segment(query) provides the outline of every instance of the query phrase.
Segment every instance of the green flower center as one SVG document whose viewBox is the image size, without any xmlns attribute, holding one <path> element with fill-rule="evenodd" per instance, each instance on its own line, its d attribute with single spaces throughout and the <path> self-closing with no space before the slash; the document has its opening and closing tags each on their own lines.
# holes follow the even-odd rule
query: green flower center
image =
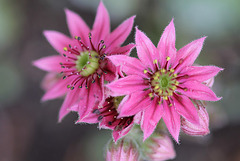
<svg viewBox="0 0 240 161">
<path fill-rule="evenodd" d="M 79 73 L 80 71 L 80 75 L 81 75 L 86 77 L 96 72 L 99 67 L 99 56 L 97 52 L 93 51 L 83 51 L 85 52 L 81 52 L 79 56 L 77 56 L 77 59 L 75 63 L 76 63 L 76 68 Z"/>
<path fill-rule="evenodd" d="M 113 99 L 114 107 L 117 109 L 122 100 L 123 100 L 124 96 L 117 96 L 119 97 L 114 97 Z"/>
<path fill-rule="evenodd" d="M 172 74 L 174 73 L 171 71 L 166 71 L 165 69 L 161 69 L 160 71 L 155 72 L 152 76 L 151 81 L 151 85 L 153 90 L 155 94 L 161 97 L 163 97 L 163 99 L 167 99 L 168 96 L 172 96 L 174 91 L 176 90 L 177 86 L 180 83 L 174 78 L 176 78 L 176 74 Z M 153 97 L 153 93 L 150 93 L 149 96 L 152 97 Z"/>
</svg>

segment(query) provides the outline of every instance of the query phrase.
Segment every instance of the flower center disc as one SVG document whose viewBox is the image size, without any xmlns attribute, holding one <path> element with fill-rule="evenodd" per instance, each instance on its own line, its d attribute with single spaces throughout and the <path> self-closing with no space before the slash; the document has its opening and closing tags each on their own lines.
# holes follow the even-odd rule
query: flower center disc
<svg viewBox="0 0 240 161">
<path fill-rule="evenodd" d="M 163 69 L 153 74 L 151 81 L 151 85 L 153 90 L 155 94 L 161 96 L 161 97 L 172 96 L 174 91 L 176 90 L 178 83 L 175 78 L 174 74 L 171 72 Z"/>
<path fill-rule="evenodd" d="M 97 52 L 93 51 L 83 51 L 85 52 L 81 52 L 81 53 L 78 57 L 77 55 L 76 68 L 80 73 L 80 75 L 84 76 L 88 76 L 94 73 L 95 73 L 95 72 L 99 67 L 99 56 Z"/>
</svg>

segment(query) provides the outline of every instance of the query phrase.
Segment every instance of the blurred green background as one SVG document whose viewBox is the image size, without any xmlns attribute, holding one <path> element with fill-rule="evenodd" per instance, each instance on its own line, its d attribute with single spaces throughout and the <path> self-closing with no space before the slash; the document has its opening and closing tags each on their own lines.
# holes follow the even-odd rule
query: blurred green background
<svg viewBox="0 0 240 161">
<path fill-rule="evenodd" d="M 57 100 L 41 103 L 40 99 L 44 92 L 40 87 L 41 80 L 46 73 L 30 65 L 32 61 L 45 56 L 57 54 L 42 35 L 43 30 L 56 30 L 69 35 L 64 13 L 64 8 L 68 8 L 80 14 L 90 27 L 92 26 L 99 0 L 0 0 L 0 116 L 0 161 L 102 161 L 105 145 L 111 137 L 111 132 L 106 130 L 99 131 L 96 125 L 75 125 L 74 122 L 77 118 L 77 114 L 71 113 L 59 124 L 57 123 L 58 113 L 62 100 Z M 181 145 L 174 144 L 178 155 L 175 161 L 240 161 L 240 109 L 239 105 L 240 87 L 240 16 L 240 0 L 234 0 L 111 0 L 103 0 L 110 14 L 112 29 L 119 25 L 123 20 L 136 14 L 135 25 L 145 32 L 156 45 L 165 26 L 174 18 L 177 38 L 176 45 L 178 49 L 191 41 L 204 36 L 208 36 L 197 62 L 202 65 L 212 64 L 226 69 L 216 77 L 213 88 L 217 95 L 223 97 L 222 101 L 207 104 L 211 119 L 210 121 L 211 135 L 201 138 L 181 136 Z M 134 42 L 134 28 L 126 43 Z M 136 55 L 136 51 L 133 51 L 132 55 Z"/>
</svg>

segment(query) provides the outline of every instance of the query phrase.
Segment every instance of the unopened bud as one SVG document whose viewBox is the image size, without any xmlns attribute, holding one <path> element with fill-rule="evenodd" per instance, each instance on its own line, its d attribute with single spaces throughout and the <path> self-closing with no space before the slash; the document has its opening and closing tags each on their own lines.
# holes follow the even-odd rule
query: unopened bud
<svg viewBox="0 0 240 161">
<path fill-rule="evenodd" d="M 110 141 L 110 142 L 107 147 L 107 150 L 106 161 L 139 161 L 139 155 L 138 151 L 136 147 L 136 144 L 131 140 L 125 138 L 118 141 L 116 145 L 114 142 L 115 141 Z"/>
<path fill-rule="evenodd" d="M 144 142 L 142 147 L 143 149 L 143 153 L 144 157 L 148 160 L 155 161 L 163 161 L 171 159 L 174 159 L 176 155 L 172 141 L 167 134 L 164 134 L 156 133 L 154 134 Z"/>
<path fill-rule="evenodd" d="M 196 136 L 202 136 L 206 135 L 210 133 L 209 128 L 209 118 L 206 108 L 203 106 L 198 106 L 198 112 L 199 120 L 199 124 L 194 124 L 190 122 L 183 118 L 181 121 L 182 126 L 181 128 L 183 132 L 189 135 Z"/>
</svg>

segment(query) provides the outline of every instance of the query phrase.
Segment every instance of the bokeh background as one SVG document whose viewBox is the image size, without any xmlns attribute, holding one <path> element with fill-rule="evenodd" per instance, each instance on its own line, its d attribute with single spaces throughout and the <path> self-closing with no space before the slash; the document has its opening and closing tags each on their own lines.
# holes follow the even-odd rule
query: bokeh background
<svg viewBox="0 0 240 161">
<path fill-rule="evenodd" d="M 41 80 L 46 73 L 32 66 L 32 61 L 45 56 L 57 54 L 42 35 L 43 30 L 56 30 L 69 35 L 64 13 L 64 8 L 68 8 L 80 14 L 90 27 L 92 26 L 99 0 L 0 0 L 0 161 L 104 161 L 103 155 L 106 142 L 111 138 L 111 132 L 106 130 L 99 131 L 96 125 L 75 125 L 74 121 L 78 118 L 74 112 L 68 115 L 61 123 L 57 123 L 58 113 L 62 100 L 55 100 L 41 103 L 40 99 L 44 92 L 40 87 Z M 217 76 L 213 87 L 218 96 L 224 97 L 221 101 L 207 104 L 210 115 L 211 134 L 205 137 L 189 137 L 181 134 L 181 145 L 174 144 L 177 154 L 175 161 L 240 161 L 240 102 L 240 33 L 240 0 L 235 0 L 110 0 L 103 0 L 110 14 L 112 30 L 125 19 L 136 14 L 135 24 L 149 36 L 156 45 L 163 30 L 174 16 L 177 38 L 176 45 L 178 49 L 193 40 L 208 35 L 205 44 L 197 63 L 204 65 L 215 64 L 226 69 Z M 134 28 L 126 43 L 134 42 Z M 132 51 L 134 56 L 136 51 Z"/>
</svg>

